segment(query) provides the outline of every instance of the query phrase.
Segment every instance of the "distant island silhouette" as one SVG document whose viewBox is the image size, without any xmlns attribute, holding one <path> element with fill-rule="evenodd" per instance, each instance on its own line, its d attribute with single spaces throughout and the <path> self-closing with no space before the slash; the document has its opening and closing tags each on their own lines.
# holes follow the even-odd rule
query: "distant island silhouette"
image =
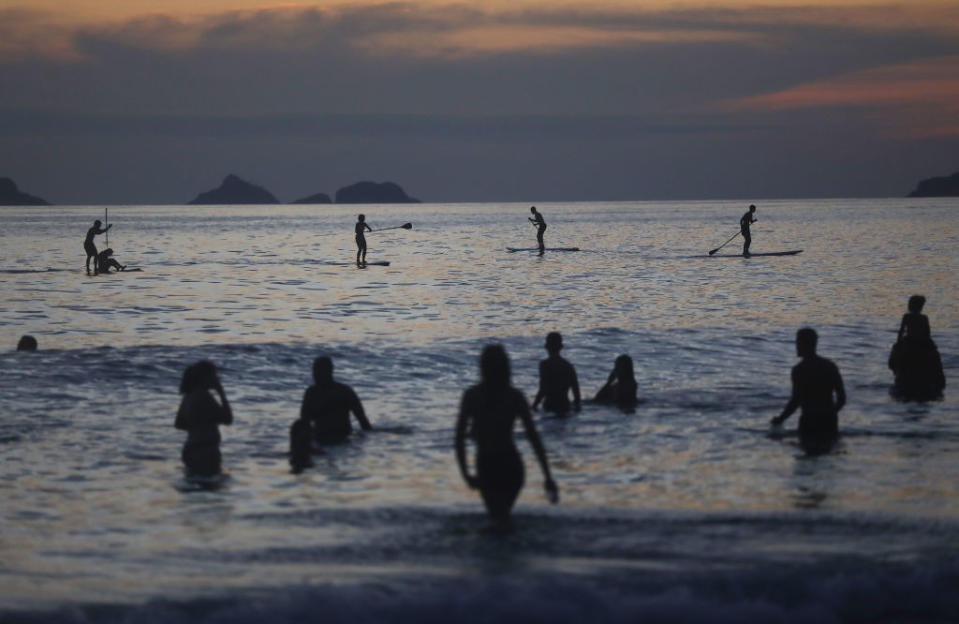
<svg viewBox="0 0 959 624">
<path fill-rule="evenodd" d="M 0 205 L 11 206 L 42 206 L 51 205 L 47 201 L 20 191 L 15 183 L 11 178 L 0 178 Z"/>
<path fill-rule="evenodd" d="M 318 193 L 290 202 L 293 204 L 331 204 L 332 200 L 329 195 L 322 193 Z"/>
<path fill-rule="evenodd" d="M 280 203 L 274 195 L 262 187 L 247 182 L 233 174 L 228 174 L 218 188 L 198 194 L 188 205 L 250 204 L 276 204 Z"/>
<path fill-rule="evenodd" d="M 281 203 L 274 195 L 264 188 L 248 182 L 233 174 L 228 174 L 218 188 L 198 194 L 188 205 L 268 204 L 277 204 Z M 398 185 L 392 182 L 377 183 L 366 181 L 362 181 L 339 189 L 335 194 L 335 203 L 342 204 L 363 204 L 420 203 L 420 200 L 411 197 Z M 316 193 L 291 202 L 293 204 L 330 204 L 334 202 L 326 193 Z"/>
<path fill-rule="evenodd" d="M 952 197 L 959 196 L 959 171 L 949 176 L 934 177 L 922 180 L 918 184 L 915 190 L 910 193 L 907 197 Z"/>
<path fill-rule="evenodd" d="M 361 181 L 338 190 L 335 195 L 335 203 L 340 204 L 376 204 L 399 203 L 420 203 L 420 200 L 408 196 L 400 186 L 392 182 L 377 183 L 368 181 Z"/>
</svg>

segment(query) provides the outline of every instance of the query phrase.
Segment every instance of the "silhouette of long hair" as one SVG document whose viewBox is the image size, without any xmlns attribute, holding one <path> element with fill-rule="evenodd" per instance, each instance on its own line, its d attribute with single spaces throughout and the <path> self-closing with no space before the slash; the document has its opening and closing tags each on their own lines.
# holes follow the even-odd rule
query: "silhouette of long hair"
<svg viewBox="0 0 959 624">
<path fill-rule="evenodd" d="M 492 344 L 486 346 L 483 350 L 480 357 L 480 370 L 483 383 L 489 387 L 504 388 L 509 387 L 511 378 L 511 370 L 509 358 L 503 346 L 498 344 Z"/>
<path fill-rule="evenodd" d="M 623 380 L 634 380 L 634 370 L 632 358 L 629 355 L 623 354 L 616 358 L 614 365 L 618 379 Z"/>
<path fill-rule="evenodd" d="M 201 388 L 208 379 L 216 374 L 216 367 L 212 362 L 205 360 L 201 360 L 187 367 L 184 372 L 181 381 L 179 389 L 179 394 L 188 394 L 196 389 Z"/>
</svg>

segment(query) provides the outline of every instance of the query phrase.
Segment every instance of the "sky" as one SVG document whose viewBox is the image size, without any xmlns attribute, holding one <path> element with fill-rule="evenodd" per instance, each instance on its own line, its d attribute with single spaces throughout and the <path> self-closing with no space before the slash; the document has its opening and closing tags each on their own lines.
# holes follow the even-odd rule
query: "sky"
<svg viewBox="0 0 959 624">
<path fill-rule="evenodd" d="M 392 181 L 423 201 L 583 201 L 904 196 L 923 178 L 959 171 L 959 0 L 797 0 L 641 1 L 527 0 L 380 2 L 264 2 L 256 0 L 0 0 L 0 177 L 12 177 L 22 190 L 59 204 L 183 204 L 232 173 L 267 188 L 284 202 L 363 180 Z"/>
</svg>

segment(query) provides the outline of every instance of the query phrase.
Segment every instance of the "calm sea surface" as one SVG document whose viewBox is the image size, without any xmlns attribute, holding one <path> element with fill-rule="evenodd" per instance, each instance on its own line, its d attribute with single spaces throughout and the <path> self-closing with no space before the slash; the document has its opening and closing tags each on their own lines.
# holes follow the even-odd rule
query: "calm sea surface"
<svg viewBox="0 0 959 624">
<path fill-rule="evenodd" d="M 804 250 L 799 256 L 739 258 L 739 239 L 711 258 L 705 253 L 736 233 L 745 202 L 542 204 L 548 246 L 582 248 L 576 253 L 507 253 L 506 248 L 536 245 L 527 204 L 364 206 L 110 207 L 110 244 L 120 261 L 143 271 L 90 278 L 84 272 L 83 236 L 104 207 L 0 208 L 0 621 L 150 622 L 455 621 L 956 621 L 959 607 L 959 200 L 760 201 L 752 251 Z M 514 384 L 532 398 L 547 331 L 564 332 L 564 355 L 576 366 L 585 397 L 597 392 L 620 352 L 633 356 L 642 404 L 631 414 L 591 404 L 571 418 L 536 417 L 562 494 L 559 506 L 547 504 L 531 449 L 521 438 L 528 482 L 515 508 L 516 533 L 502 538 L 480 533 L 486 519 L 479 498 L 459 478 L 452 450 L 453 424 L 462 390 L 477 379 L 476 359 L 484 343 L 501 341 L 512 356 Z M 777 434 L 766 425 L 787 401 L 795 330 L 806 324 L 819 330 L 821 354 L 837 362 L 850 399 L 840 416 L 841 442 L 828 456 L 804 457 L 793 432 L 796 416 Z M 222 430 L 226 483 L 216 491 L 197 490 L 183 478 L 179 456 L 185 433 L 173 428 L 183 367 L 202 357 L 217 363 L 236 421 Z M 288 432 L 318 354 L 333 355 L 337 378 L 355 387 L 376 430 L 329 449 L 303 474 L 291 475 L 287 461 Z M 909 294 L 922 293 L 949 383 L 944 400 L 921 404 L 893 401 L 886 359 Z M 352 266 L 354 216 L 361 209 L 374 229 L 412 223 L 414 227 L 368 234 L 370 261 L 391 261 L 390 266 Z M 41 350 L 31 355 L 12 351 L 25 332 L 37 337 Z"/>
</svg>

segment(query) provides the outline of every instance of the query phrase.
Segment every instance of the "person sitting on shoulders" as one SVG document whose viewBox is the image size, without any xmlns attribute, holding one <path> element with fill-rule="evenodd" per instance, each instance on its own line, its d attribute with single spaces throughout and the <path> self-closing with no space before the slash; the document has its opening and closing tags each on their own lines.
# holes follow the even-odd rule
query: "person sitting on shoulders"
<svg viewBox="0 0 959 624">
<path fill-rule="evenodd" d="M 572 408 L 578 411 L 581 405 L 580 389 L 575 369 L 572 364 L 560 356 L 559 352 L 563 348 L 562 337 L 559 332 L 551 332 L 546 336 L 545 348 L 548 353 L 548 357 L 540 362 L 539 369 L 540 382 L 539 388 L 531 409 L 536 410 L 542 400 L 544 410 L 554 412 L 561 415 L 570 411 L 569 391 L 572 390 L 574 399 Z"/>
<path fill-rule="evenodd" d="M 897 337 L 897 342 L 905 340 L 911 340 L 918 343 L 932 342 L 930 324 L 927 316 L 921 313 L 926 301 L 925 297 L 921 295 L 912 295 L 908 301 L 908 311 L 903 315 Z"/>
<path fill-rule="evenodd" d="M 360 399 L 351 387 L 333 379 L 333 363 L 329 357 L 321 356 L 315 359 L 313 365 L 314 384 L 307 388 L 302 399 L 300 419 L 309 421 L 312 425 L 315 439 L 321 442 L 338 442 L 348 437 L 352 431 L 350 416 L 351 411 L 364 431 L 368 431 L 373 429 L 366 415 Z"/>
<path fill-rule="evenodd" d="M 616 405 L 624 409 L 635 407 L 637 403 L 637 385 L 634 374 L 633 360 L 629 355 L 623 354 L 616 358 L 613 369 L 604 385 L 593 398 L 595 402 Z"/>
<path fill-rule="evenodd" d="M 108 248 L 98 253 L 97 269 L 99 273 L 109 273 L 110 268 L 114 268 L 118 271 L 122 271 L 126 269 L 126 265 L 121 265 L 117 260 L 112 257 L 114 252 L 113 252 L 112 248 Z"/>
<path fill-rule="evenodd" d="M 799 427 L 800 442 L 808 452 L 828 449 L 838 436 L 838 413 L 846 403 L 846 394 L 838 367 L 830 360 L 819 356 L 816 352 L 818 337 L 814 330 L 807 327 L 796 331 L 796 351 L 801 361 L 793 367 L 791 375 L 792 383 L 791 397 L 780 415 L 771 420 L 772 425 L 781 425 L 797 408 L 801 408 Z"/>
<path fill-rule="evenodd" d="M 221 471 L 221 455 L 219 447 L 221 439 L 218 426 L 232 424 L 234 416 L 219 379 L 214 364 L 208 361 L 200 361 L 187 367 L 183 375 L 179 390 L 182 398 L 174 423 L 176 428 L 187 431 L 188 435 L 181 454 L 188 476 L 208 477 L 218 475 Z M 219 396 L 219 403 L 210 394 L 211 389 Z"/>
</svg>

